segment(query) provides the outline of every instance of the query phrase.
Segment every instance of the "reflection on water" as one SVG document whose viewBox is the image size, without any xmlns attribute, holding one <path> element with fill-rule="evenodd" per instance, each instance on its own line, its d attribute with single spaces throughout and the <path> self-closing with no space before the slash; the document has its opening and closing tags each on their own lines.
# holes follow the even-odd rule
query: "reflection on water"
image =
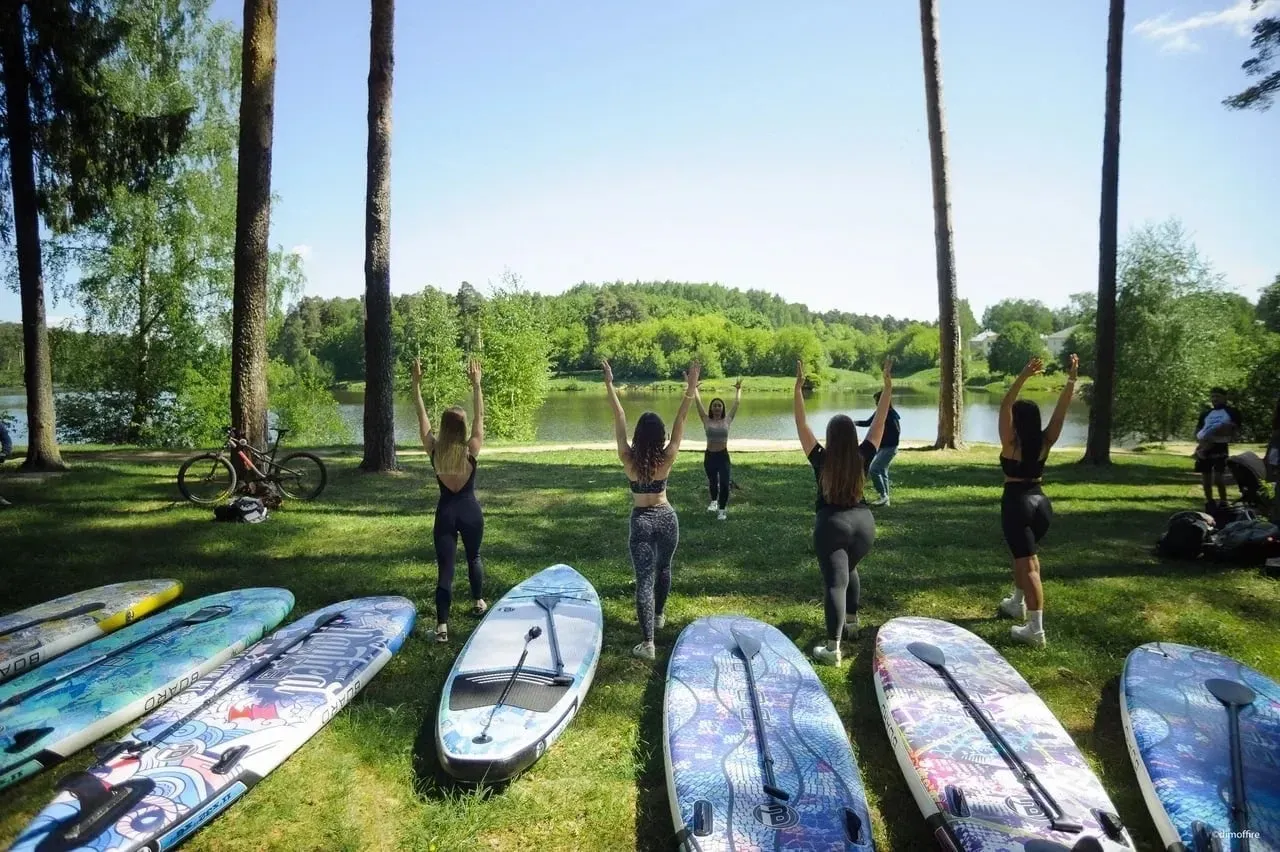
<svg viewBox="0 0 1280 852">
<path fill-rule="evenodd" d="M 537 441 L 549 443 L 611 440 L 611 415 L 603 391 L 552 394 L 537 415 Z M 733 428 L 733 438 L 791 439 L 795 434 L 789 393 L 745 395 Z M 933 441 L 937 430 L 937 394 L 925 392 L 898 391 L 894 404 L 901 417 L 902 439 L 908 441 Z M 869 417 L 875 406 L 871 393 L 817 392 L 808 399 L 809 421 L 816 434 L 821 435 L 829 418 L 840 412 L 860 418 Z M 967 441 L 997 443 L 998 395 L 968 391 L 964 404 L 964 437 Z M 680 394 L 628 393 L 623 399 L 631 425 L 639 413 L 648 409 L 657 411 L 669 424 L 681 402 Z M 1083 446 L 1087 435 L 1088 406 L 1078 397 L 1073 403 L 1060 440 L 1061 445 Z M 0 391 L 0 414 L 6 411 L 19 422 L 12 438 L 17 445 L 26 443 L 25 398 L 20 391 Z M 396 400 L 395 413 L 397 439 L 405 444 L 417 441 L 417 427 L 412 403 L 407 397 Z M 353 443 L 362 441 L 362 398 L 360 394 L 337 393 L 341 411 L 350 428 Z M 1036 398 L 1046 421 L 1055 402 L 1054 396 Z M 702 439 L 702 433 L 694 412 L 687 432 L 691 439 Z"/>
</svg>

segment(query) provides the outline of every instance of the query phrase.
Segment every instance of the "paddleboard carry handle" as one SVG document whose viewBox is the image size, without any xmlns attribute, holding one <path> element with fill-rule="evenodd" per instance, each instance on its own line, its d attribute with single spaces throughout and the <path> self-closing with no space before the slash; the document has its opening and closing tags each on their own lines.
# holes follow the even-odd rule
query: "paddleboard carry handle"
<svg viewBox="0 0 1280 852">
<path fill-rule="evenodd" d="M 74 772 L 59 780 L 56 788 L 69 793 L 79 801 L 80 809 L 76 816 L 55 825 L 36 847 L 36 852 L 61 852 L 82 847 L 87 840 L 96 836 L 119 819 L 155 789 L 155 782 L 145 777 L 132 778 L 117 785 L 112 785 L 87 772 Z"/>
<path fill-rule="evenodd" d="M 27 621 L 12 627 L 0 630 L 0 639 L 5 637 L 47 623 L 76 617 L 81 615 L 85 615 L 96 611 L 105 608 L 105 604 L 101 602 L 93 602 L 84 604 L 52 615 Z"/>
<path fill-rule="evenodd" d="M 1232 820 L 1238 841 L 1236 845 L 1240 852 L 1250 852 L 1250 840 L 1249 817 L 1244 783 L 1242 746 L 1239 723 L 1240 709 L 1251 705 L 1257 697 L 1255 692 L 1245 684 L 1234 680 L 1215 678 L 1205 681 L 1204 686 L 1214 697 L 1224 705 L 1228 713 L 1231 780 L 1231 803 Z"/>
<path fill-rule="evenodd" d="M 555 674 L 551 682 L 556 685 L 569 685 L 573 684 L 573 678 L 564 673 L 564 663 L 562 658 L 553 614 L 553 610 L 561 599 L 559 595 L 542 595 L 535 597 L 536 604 L 545 610 L 548 627 L 547 632 L 555 669 Z"/>
<path fill-rule="evenodd" d="M 528 654 L 530 643 L 542 634 L 542 628 L 534 624 L 525 636 L 522 653 L 497 702 L 494 706 L 486 723 L 480 734 L 472 738 L 472 742 L 478 744 L 484 744 L 491 741 L 487 731 L 493 720 L 498 709 L 503 705 L 523 666 Z"/>
<path fill-rule="evenodd" d="M 774 763 L 764 727 L 764 719 L 757 692 L 752 660 L 759 654 L 761 647 L 759 640 L 735 628 L 731 628 L 731 633 L 744 659 L 749 694 L 762 760 L 764 781 L 762 787 L 766 795 L 784 802 L 790 799 L 789 793 L 778 787 L 774 771 Z"/>
<path fill-rule="evenodd" d="M 1017 754 L 1002 735 L 982 712 L 948 669 L 944 652 L 936 646 L 926 642 L 912 642 L 906 647 L 915 657 L 939 672 L 949 687 L 962 703 L 1001 755 L 1015 772 L 1033 797 L 1042 799 L 1042 804 L 1049 805 L 1045 809 L 1049 816 L 1050 825 L 1054 830 L 1066 833 L 1077 834 L 1083 831 L 1082 823 L 1069 817 L 1049 791 Z"/>
</svg>

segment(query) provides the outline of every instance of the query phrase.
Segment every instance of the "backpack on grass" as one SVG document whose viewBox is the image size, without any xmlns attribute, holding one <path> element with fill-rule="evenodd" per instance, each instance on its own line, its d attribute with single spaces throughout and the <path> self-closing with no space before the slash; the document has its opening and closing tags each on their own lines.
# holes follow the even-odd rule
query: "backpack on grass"
<svg viewBox="0 0 1280 852">
<path fill-rule="evenodd" d="M 1216 531 L 1216 524 L 1213 517 L 1203 512 L 1191 511 L 1182 511 L 1174 514 L 1170 519 L 1165 532 L 1161 537 L 1157 545 L 1157 553 L 1163 557 L 1179 559 L 1194 559 L 1200 556 L 1206 547 L 1212 541 Z"/>
<path fill-rule="evenodd" d="M 234 499 L 224 506 L 219 506 L 214 509 L 214 520 L 225 522 L 260 523 L 268 517 L 268 510 L 262 501 L 256 498 L 242 496 Z"/>
<path fill-rule="evenodd" d="M 1222 527 L 1215 537 L 1212 545 L 1206 549 L 1206 555 L 1218 561 L 1251 564 L 1263 564 L 1269 559 L 1280 555 L 1280 528 L 1266 520 L 1259 518 L 1232 522 Z"/>
</svg>

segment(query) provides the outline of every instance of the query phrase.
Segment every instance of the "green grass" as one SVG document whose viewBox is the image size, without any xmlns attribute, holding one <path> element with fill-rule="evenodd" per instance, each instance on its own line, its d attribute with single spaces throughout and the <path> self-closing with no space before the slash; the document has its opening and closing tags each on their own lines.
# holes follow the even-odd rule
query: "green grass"
<svg viewBox="0 0 1280 852">
<path fill-rule="evenodd" d="M 743 612 L 776 624 L 805 650 L 822 638 L 820 583 L 811 547 L 813 479 L 799 452 L 735 455 L 735 478 L 741 485 L 726 524 L 708 516 L 701 466 L 692 454 L 678 463 L 669 488 L 683 525 L 667 628 L 660 632 L 657 666 L 629 658 L 638 639 L 626 546 L 629 495 L 612 453 L 495 454 L 482 460 L 478 487 L 487 512 L 485 551 L 490 601 L 524 577 L 558 560 L 572 563 L 596 584 L 606 606 L 605 646 L 596 681 L 577 720 L 535 767 L 504 790 L 488 795 L 458 791 L 441 780 L 433 747 L 434 716 L 443 677 L 476 620 L 460 609 L 448 647 L 430 641 L 435 568 L 429 538 L 435 489 L 425 458 L 406 459 L 404 472 L 383 476 L 357 473 L 358 453 L 333 454 L 331 486 L 319 503 L 286 505 L 261 526 L 213 524 L 207 511 L 176 503 L 175 462 L 69 451 L 73 472 L 44 479 L 0 476 L 0 492 L 18 505 L 1 515 L 7 611 L 73 590 L 134 577 L 180 577 L 185 599 L 246 585 L 284 585 L 297 595 L 294 617 L 347 597 L 392 593 L 410 596 L 420 606 L 420 627 L 396 657 L 330 725 L 252 792 L 188 841 L 189 850 L 402 849 L 406 850 L 671 849 L 672 831 L 663 780 L 660 715 L 665 657 L 680 628 L 706 613 Z M 1199 488 L 1184 456 L 1121 453 L 1111 471 L 1075 467 L 1073 452 L 1057 453 L 1046 477 L 1057 516 L 1043 551 L 1050 647 L 1043 652 L 1012 646 L 993 608 L 1011 581 L 998 521 L 1000 479 L 992 447 L 960 453 L 902 452 L 894 466 L 894 506 L 877 512 L 878 540 L 862 567 L 866 625 L 909 613 L 959 622 L 994 644 L 1043 696 L 1097 770 L 1140 848 L 1158 847 L 1123 743 L 1116 682 L 1126 653 L 1154 638 L 1212 647 L 1280 678 L 1280 586 L 1252 570 L 1156 561 L 1149 550 L 1171 512 L 1197 504 Z M 875 701 L 871 670 L 874 628 L 845 648 L 850 663 L 819 671 L 857 749 L 881 850 L 935 849 L 894 760 Z M 50 797 L 57 778 L 92 762 L 85 753 L 6 792 L 0 802 L 0 843 L 8 843 Z"/>
</svg>

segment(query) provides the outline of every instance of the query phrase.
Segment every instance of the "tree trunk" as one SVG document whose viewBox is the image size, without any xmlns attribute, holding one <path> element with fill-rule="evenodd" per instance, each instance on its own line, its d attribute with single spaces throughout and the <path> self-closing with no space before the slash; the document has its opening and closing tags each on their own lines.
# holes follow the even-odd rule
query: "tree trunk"
<svg viewBox="0 0 1280 852">
<path fill-rule="evenodd" d="M 931 166 L 935 233 L 936 267 L 939 307 L 940 363 L 940 392 L 936 449 L 954 449 L 962 446 L 962 416 L 963 394 L 961 337 L 959 319 L 949 187 L 947 151 L 940 59 L 938 48 L 939 26 L 936 0 L 920 0 L 921 30 Z"/>
<path fill-rule="evenodd" d="M 277 0 L 245 0 L 238 158 L 237 209 L 234 273 L 231 410 L 233 424 L 256 447 L 265 448 L 267 439 L 267 313 L 272 139 L 273 135 Z"/>
<path fill-rule="evenodd" d="M 37 193 L 30 108 L 30 87 L 21 4 L 6 1 L 0 14 L 0 60 L 3 64 L 12 197 L 24 339 L 24 378 L 27 400 L 28 440 L 23 470 L 65 470 L 56 439 L 49 342 L 45 311 Z"/>
<path fill-rule="evenodd" d="M 150 278 L 149 273 L 149 248 L 144 245 L 139 278 L 138 323 L 135 345 L 137 361 L 135 367 L 133 414 L 128 438 L 131 443 L 140 444 L 145 423 L 148 418 L 151 399 L 148 384 L 150 338 L 149 305 L 148 299 Z"/>
<path fill-rule="evenodd" d="M 368 124 L 365 270 L 365 345 L 366 385 L 364 401 L 364 456 L 360 468 L 369 471 L 387 471 L 396 469 L 393 398 L 393 360 L 391 333 L 390 252 L 390 151 L 392 117 L 394 0 L 371 0 L 370 62 L 368 80 Z"/>
<path fill-rule="evenodd" d="M 1123 37 L 1125 8 L 1123 0 L 1110 0 L 1106 77 L 1106 96 L 1100 218 L 1098 291 L 1095 340 L 1095 373 L 1090 402 L 1090 416 L 1086 451 L 1083 462 L 1099 465 L 1110 464 L 1116 359 L 1116 314 L 1118 227 L 1118 200 Z"/>
</svg>

